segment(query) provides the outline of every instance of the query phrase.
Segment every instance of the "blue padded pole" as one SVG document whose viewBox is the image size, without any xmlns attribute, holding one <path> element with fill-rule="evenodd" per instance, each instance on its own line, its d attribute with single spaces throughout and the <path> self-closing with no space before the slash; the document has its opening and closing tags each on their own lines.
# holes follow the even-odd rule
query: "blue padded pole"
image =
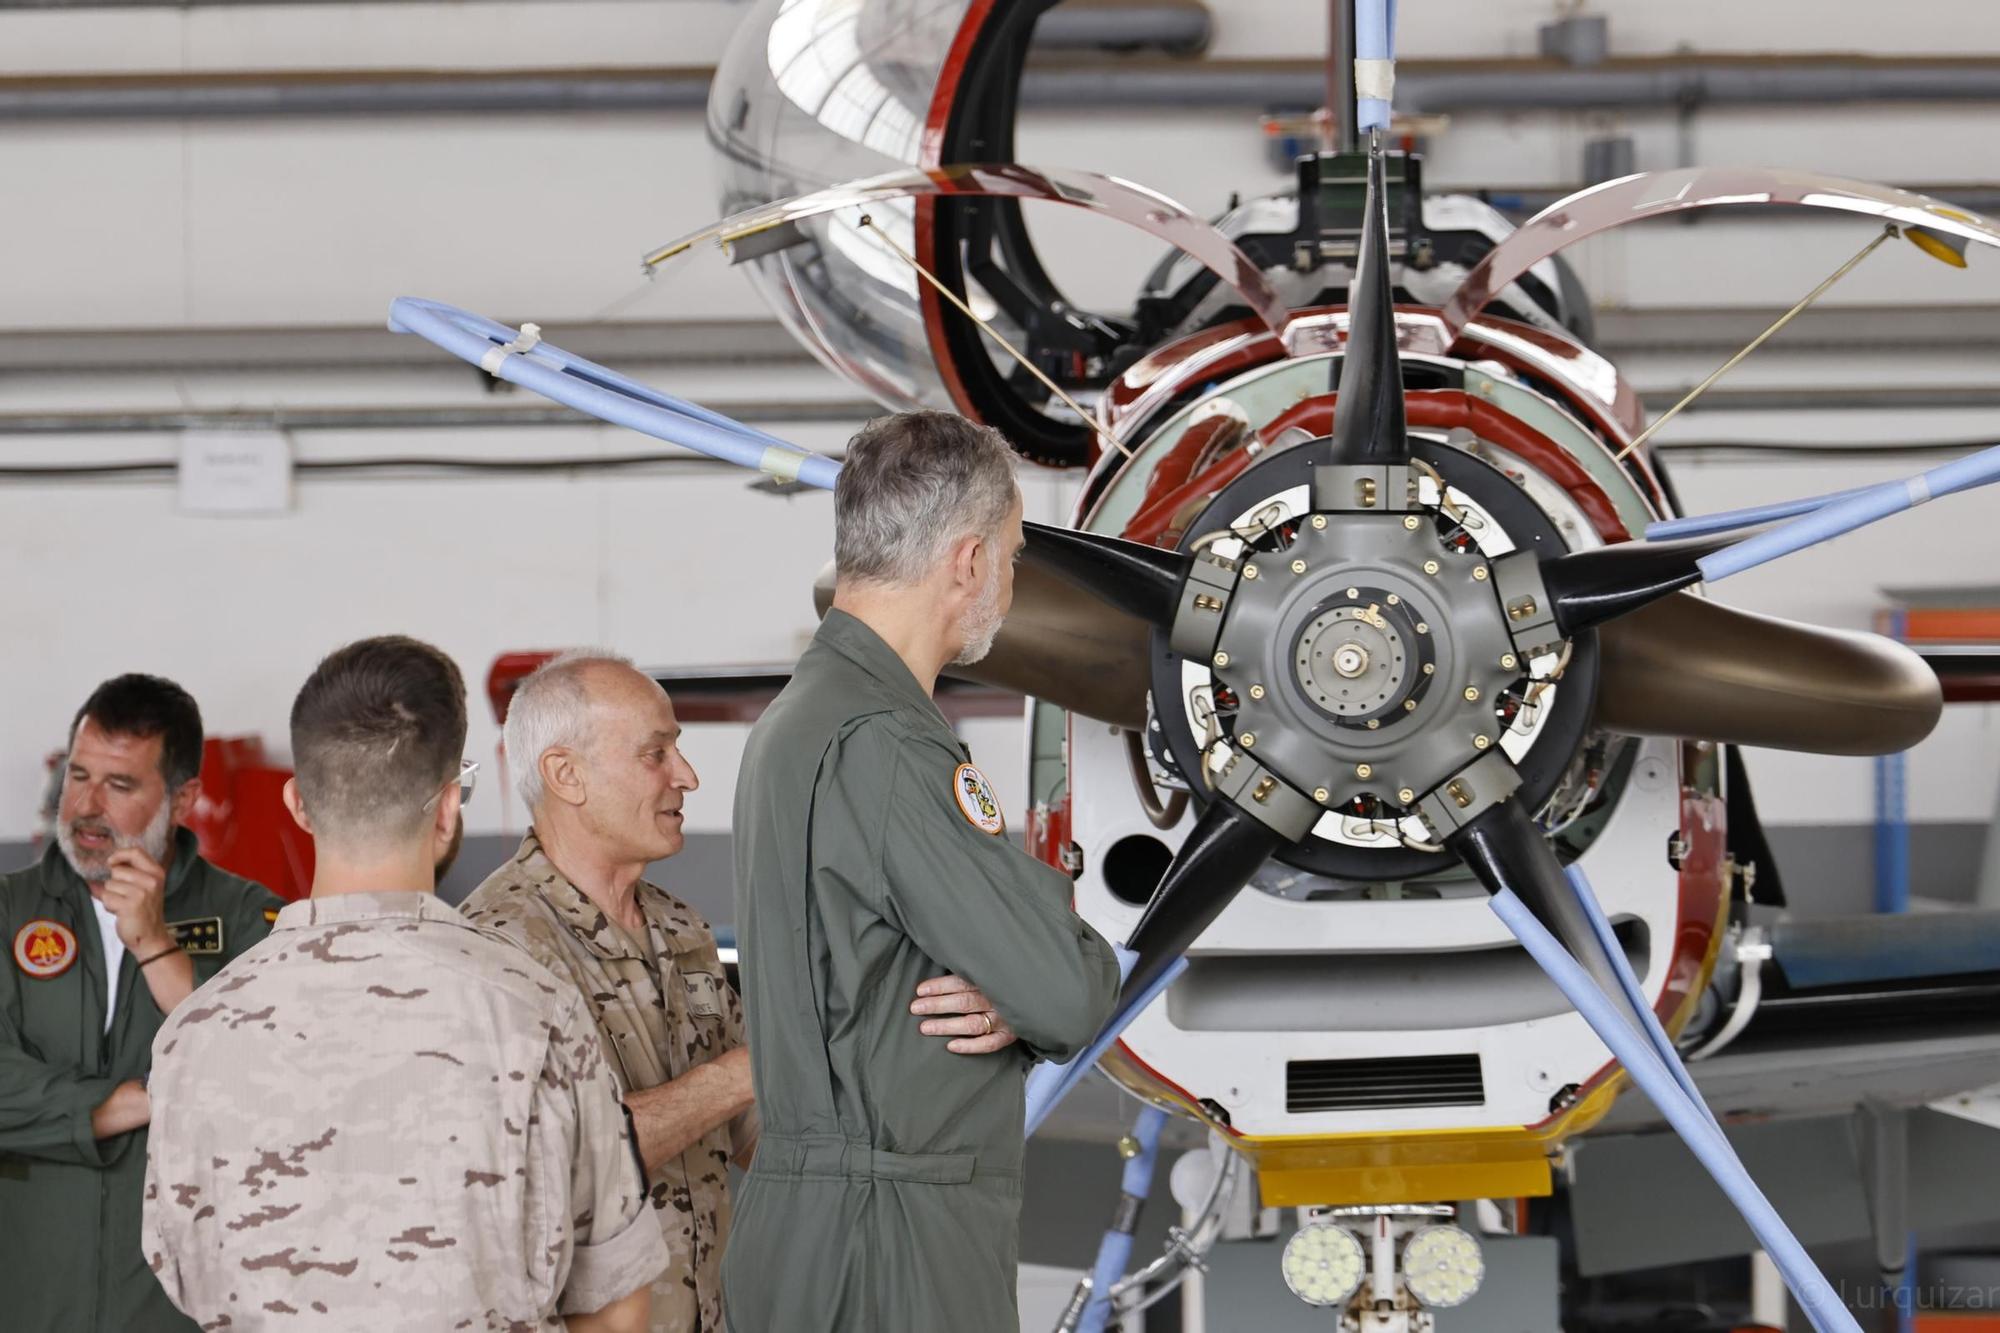
<svg viewBox="0 0 2000 1333">
<path fill-rule="evenodd" d="M 1627 1005 L 1633 1017 L 1687 1098 L 1715 1125 L 1713 1114 L 1706 1105 L 1669 1036 L 1648 1002 L 1626 955 L 1581 866 L 1573 862 L 1565 871 L 1566 878 L 1611 961 L 1623 988 Z"/>
<path fill-rule="evenodd" d="M 1101 1242 L 1092 1275 L 1091 1293 L 1077 1327 L 1077 1333 L 1103 1333 L 1112 1314 L 1111 1293 L 1113 1286 L 1128 1270 L 1138 1220 L 1156 1171 L 1159 1142 L 1168 1112 L 1149 1104 L 1140 1109 L 1131 1134 L 1139 1150 L 1125 1162 L 1119 1207 Z"/>
<path fill-rule="evenodd" d="M 2000 480 L 2000 446 L 1994 446 L 1902 480 L 1883 483 L 1832 499 L 1810 511 L 1709 555 L 1697 562 L 1702 578 L 1711 583 L 1852 531 L 1933 499 Z"/>
<path fill-rule="evenodd" d="M 392 303 L 389 326 L 395 332 L 413 332 L 489 373 L 595 417 L 731 464 L 831 490 L 840 464 L 700 406 L 679 400 L 543 342 L 517 352 L 495 353 L 522 338 L 516 330 L 442 303 L 402 297 Z"/>
<path fill-rule="evenodd" d="M 1510 889 L 1493 897 L 1491 906 L 1586 1020 L 1738 1208 L 1765 1250 L 1773 1257 L 1792 1292 L 1818 1333 L 1861 1333 L 1858 1324 L 1740 1162 L 1722 1132 L 1685 1092 L 1647 1041 Z"/>
<path fill-rule="evenodd" d="M 1355 0 L 1355 47 L 1356 125 L 1361 132 L 1389 129 L 1392 100 L 1387 94 L 1393 80 L 1395 0 Z M 1383 95 L 1368 96 L 1371 90 Z"/>
<path fill-rule="evenodd" d="M 1086 1049 L 1067 1063 L 1038 1065 L 1028 1076 L 1026 1090 L 1027 1102 L 1025 1132 L 1030 1137 L 1051 1111 L 1076 1085 L 1138 1015 L 1142 1012 L 1187 969 L 1187 959 L 1179 958 L 1128 1005 L 1116 1012 L 1112 1020 Z M 1138 955 L 1122 948 L 1117 948 L 1122 980 L 1129 976 Z"/>
<path fill-rule="evenodd" d="M 1682 517 L 1650 523 L 1644 533 L 1648 540 L 1668 540 L 1711 535 L 1757 526 L 1815 511 L 1832 502 L 1860 494 L 1870 488 L 1858 487 L 1818 496 L 1702 515 Z"/>
</svg>

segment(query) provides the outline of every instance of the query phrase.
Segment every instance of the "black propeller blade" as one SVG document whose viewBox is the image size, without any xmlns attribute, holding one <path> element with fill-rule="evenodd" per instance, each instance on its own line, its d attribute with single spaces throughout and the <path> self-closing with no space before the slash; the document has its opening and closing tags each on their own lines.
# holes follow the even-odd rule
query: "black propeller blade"
<svg viewBox="0 0 2000 1333">
<path fill-rule="evenodd" d="M 1558 630 L 1567 638 L 1638 609 L 1700 581 L 1697 561 L 1739 539 L 1735 535 L 1664 542 L 1631 541 L 1543 560 L 1539 571 Z"/>
<path fill-rule="evenodd" d="M 1384 159 L 1379 141 L 1370 146 L 1365 214 L 1354 282 L 1349 294 L 1350 325 L 1327 461 L 1337 465 L 1402 465 L 1409 461 L 1409 446 L 1391 286 Z"/>
<path fill-rule="evenodd" d="M 1178 609 L 1181 589 L 1192 563 L 1188 555 L 1108 536 L 1024 522 L 1025 555 L 1031 562 L 1116 608 L 1161 629 L 1170 629 Z"/>
<path fill-rule="evenodd" d="M 1193 943 L 1244 887 L 1266 858 L 1286 840 L 1278 833 L 1227 798 L 1218 796 L 1208 807 L 1170 864 L 1125 945 L 1139 956 L 1124 985 L 1114 1021 Z"/>
<path fill-rule="evenodd" d="M 1510 888 L 1617 1005 L 1624 993 L 1620 977 L 1584 910 L 1570 890 L 1560 864 L 1543 834 L 1517 800 L 1511 797 L 1486 810 L 1445 839 L 1446 846 L 1458 855 L 1492 894 Z"/>
</svg>

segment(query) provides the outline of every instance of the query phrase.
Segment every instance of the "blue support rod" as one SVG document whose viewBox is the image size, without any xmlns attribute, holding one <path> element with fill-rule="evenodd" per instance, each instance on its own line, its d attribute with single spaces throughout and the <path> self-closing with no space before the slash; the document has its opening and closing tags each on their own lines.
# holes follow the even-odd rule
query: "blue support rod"
<svg viewBox="0 0 2000 1333">
<path fill-rule="evenodd" d="M 2000 446 L 1994 446 L 1909 477 L 1826 497 L 1811 510 L 1704 557 L 1697 563 L 1703 580 L 1713 582 L 1807 548 L 1936 498 L 2000 481 Z"/>
<path fill-rule="evenodd" d="M 391 304 L 389 327 L 396 332 L 412 332 L 489 373 L 595 417 L 721 461 L 829 490 L 840 469 L 839 463 L 703 407 L 667 395 L 602 366 L 542 342 L 529 343 L 518 331 L 444 303 L 401 297 Z"/>
<path fill-rule="evenodd" d="M 1031 1137 L 1049 1114 L 1088 1072 L 1136 1017 L 1186 970 L 1187 961 L 1183 956 L 1171 966 L 1112 1021 L 1086 1049 L 1067 1063 L 1040 1065 L 1030 1072 L 1026 1084 L 1027 1101 L 1025 1131 Z M 1138 955 L 1119 947 L 1118 952 L 1122 980 L 1129 975 Z"/>
<path fill-rule="evenodd" d="M 1566 878 L 1611 961 L 1623 989 L 1627 1008 L 1688 1100 L 1704 1114 L 1712 1125 L 1716 1123 L 1667 1033 L 1651 1007 L 1623 949 L 1581 866 L 1573 863 L 1565 871 Z"/>
<path fill-rule="evenodd" d="M 1387 130 L 1390 124 L 1394 50 L 1395 0 L 1355 0 L 1355 50 L 1356 124 L 1360 131 Z"/>
<path fill-rule="evenodd" d="M 1137 1115 L 1131 1135 L 1139 1150 L 1125 1162 L 1121 1198 L 1115 1218 L 1103 1237 L 1093 1270 L 1091 1292 L 1077 1328 L 1078 1333 L 1103 1333 L 1113 1312 L 1110 1292 L 1129 1267 L 1135 1232 L 1141 1208 L 1148 1196 L 1156 1170 L 1159 1142 L 1168 1112 L 1148 1104 Z"/>
<path fill-rule="evenodd" d="M 1614 1002 L 1597 988 L 1580 966 L 1509 889 L 1490 900 L 1495 911 L 1585 1019 L 1724 1190 L 1778 1266 L 1794 1296 L 1818 1333 L 1860 1333 L 1859 1326 L 1746 1170 L 1709 1114 L 1688 1097 L 1662 1060 Z"/>
</svg>

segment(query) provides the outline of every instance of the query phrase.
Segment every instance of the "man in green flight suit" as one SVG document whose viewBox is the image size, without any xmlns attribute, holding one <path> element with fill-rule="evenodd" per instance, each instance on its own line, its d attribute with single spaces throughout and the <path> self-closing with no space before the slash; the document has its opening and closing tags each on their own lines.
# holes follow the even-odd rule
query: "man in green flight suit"
<svg viewBox="0 0 2000 1333">
<path fill-rule="evenodd" d="M 1112 948 L 1072 912 L 1070 880 L 1011 844 L 997 798 L 930 697 L 941 668 L 985 654 L 1012 600 L 1012 566 L 1024 542 L 1011 452 L 996 432 L 948 414 L 918 411 L 874 421 L 851 442 L 835 494 L 837 586 L 833 606 L 788 686 L 754 727 L 738 780 L 735 809 L 737 911 L 754 1088 L 765 1126 L 724 1261 L 725 1321 L 733 1333 L 1015 1333 L 1025 1071 L 1033 1058 L 1066 1059 L 1087 1043 L 1112 1010 L 1119 978 Z M 907 1013 L 947 1015 L 910 1028 Z"/>
<path fill-rule="evenodd" d="M 9 950 L 0 978 L 0 1294 L 7 1328 L 25 1333 L 181 1333 L 196 1326 L 172 1307 L 140 1252 L 140 1224 L 150 1108 L 146 1086 L 153 1039 L 165 1015 L 231 959 L 265 936 L 281 901 L 265 888 L 217 869 L 199 856 L 195 836 L 180 825 L 195 804 L 203 729 L 196 702 L 171 681 L 135 673 L 108 680 L 87 699 L 72 725 L 54 843 L 37 863 L 0 878 L 0 938 Z"/>
</svg>

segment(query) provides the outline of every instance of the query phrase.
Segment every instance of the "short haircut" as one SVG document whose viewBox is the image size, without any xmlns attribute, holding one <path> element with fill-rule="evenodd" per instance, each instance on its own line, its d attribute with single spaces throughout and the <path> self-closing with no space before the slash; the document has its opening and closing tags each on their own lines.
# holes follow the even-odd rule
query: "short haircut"
<svg viewBox="0 0 2000 1333">
<path fill-rule="evenodd" d="M 1017 497 L 1013 453 L 999 432 L 950 413 L 926 410 L 902 413 L 873 420 L 851 440 L 835 487 L 836 577 L 894 584 L 922 583 L 953 544 L 969 535 L 994 536 Z"/>
<path fill-rule="evenodd" d="M 560 652 L 523 680 L 517 687 L 509 703 L 503 732 L 505 752 L 515 774 L 516 789 L 527 810 L 532 813 L 545 794 L 538 759 L 552 747 L 584 748 L 589 738 L 589 699 L 582 679 L 592 666 L 605 665 L 634 668 L 630 658 L 599 648 L 581 648 Z"/>
<path fill-rule="evenodd" d="M 131 673 L 108 679 L 95 689 L 73 718 L 69 739 L 73 748 L 77 731 L 86 715 L 108 734 L 143 738 L 162 737 L 159 769 L 169 795 L 199 775 L 204 737 L 201 715 L 194 699 L 176 682 L 154 675 Z"/>
<path fill-rule="evenodd" d="M 295 775 L 301 801 L 318 837 L 351 844 L 386 845 L 414 837 L 428 820 L 423 806 L 458 769 L 468 728 L 464 684 L 457 665 L 438 648 L 408 637 L 386 636 L 350 643 L 322 660 L 299 692 L 289 716 Z"/>
</svg>

